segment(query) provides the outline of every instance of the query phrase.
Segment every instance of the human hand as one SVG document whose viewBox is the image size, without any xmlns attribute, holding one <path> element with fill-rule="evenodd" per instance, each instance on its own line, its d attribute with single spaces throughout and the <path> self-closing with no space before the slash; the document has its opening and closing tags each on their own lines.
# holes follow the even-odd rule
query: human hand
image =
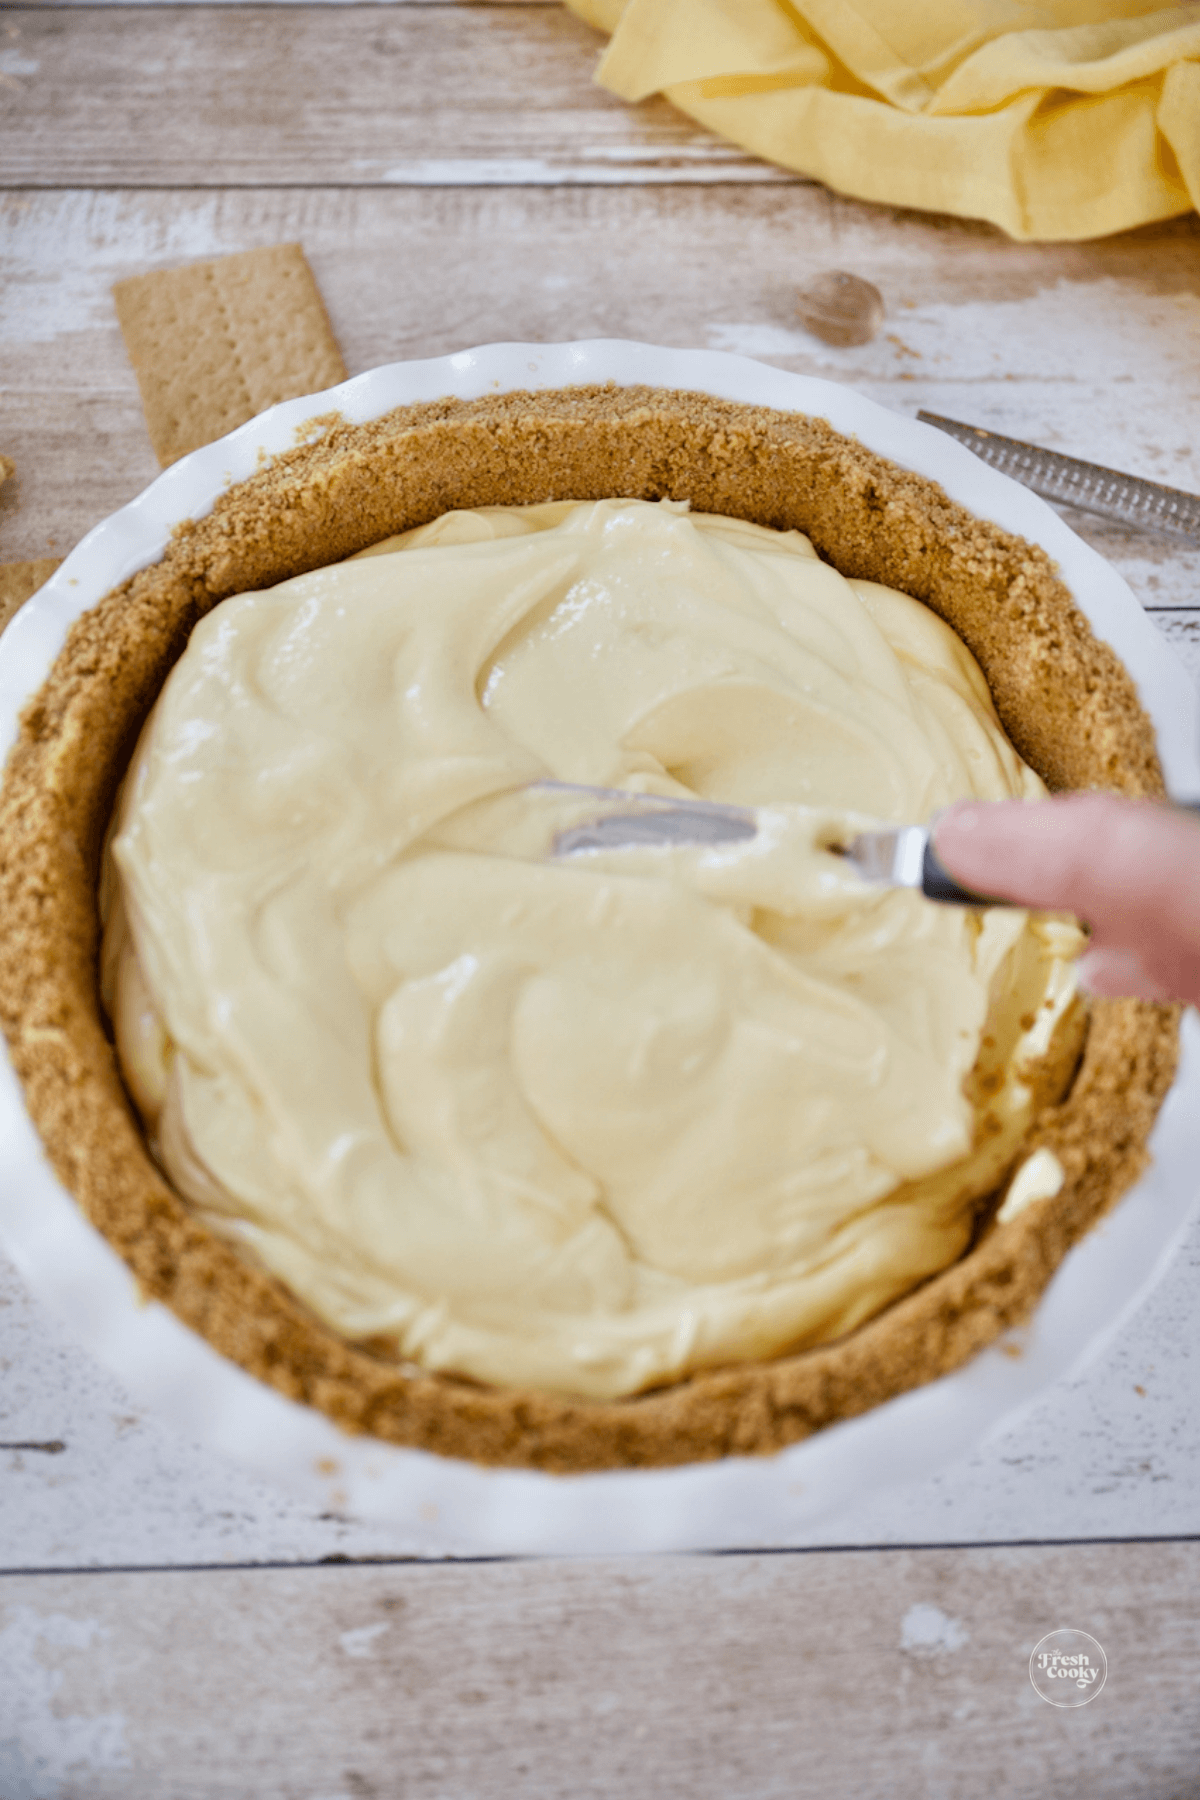
<svg viewBox="0 0 1200 1800">
<path fill-rule="evenodd" d="M 1081 984 L 1097 995 L 1200 1003 L 1200 819 L 1161 803 L 1097 793 L 1072 793 L 1037 802 L 962 803 L 944 814 L 933 831 L 936 853 L 949 872 L 971 890 L 1042 910 L 1070 911 L 1091 928 L 1091 944 L 1080 965 Z"/>
</svg>

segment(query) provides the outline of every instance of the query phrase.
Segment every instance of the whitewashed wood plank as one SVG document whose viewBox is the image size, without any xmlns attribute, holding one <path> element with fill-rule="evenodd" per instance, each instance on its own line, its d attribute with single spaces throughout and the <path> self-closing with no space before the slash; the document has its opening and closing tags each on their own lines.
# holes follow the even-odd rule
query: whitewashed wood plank
<svg viewBox="0 0 1200 1800">
<path fill-rule="evenodd" d="M 1200 231 L 1192 219 L 1093 245 L 1019 246 L 982 227 L 836 199 L 821 188 L 655 188 L 359 190 L 0 195 L 0 328 L 6 353 L 3 449 L 18 460 L 18 481 L 0 489 L 0 556 L 16 559 L 62 553 L 94 522 L 135 495 L 156 471 L 108 291 L 116 278 L 148 268 L 295 238 L 305 242 L 351 371 L 491 341 L 609 336 L 740 351 L 790 369 L 850 383 L 901 413 L 929 409 L 1200 491 L 1200 443 L 1193 428 L 1200 395 L 1200 297 L 1194 280 Z M 830 266 L 856 270 L 881 286 L 890 312 L 880 337 L 860 349 L 830 349 L 802 331 L 794 315 L 795 286 L 809 274 Z M 1137 534 L 1078 513 L 1070 522 L 1123 572 L 1146 604 L 1194 606 L 1200 596 L 1200 552 L 1175 539 Z"/>
<path fill-rule="evenodd" d="M 1200 607 L 1181 607 L 1171 609 L 1153 609 L 1151 615 L 1156 625 L 1164 634 L 1187 669 L 1195 685 L 1200 689 Z"/>
<path fill-rule="evenodd" d="M 795 185 L 798 180 L 702 130 L 660 98 L 631 107 L 592 83 L 601 38 L 563 8 L 542 6 L 291 8 L 279 6 L 49 8 L 12 15 L 3 41 L 0 161 L 5 186 L 191 186 L 200 176 L 209 184 L 519 184 L 750 181 Z"/>
<path fill-rule="evenodd" d="M 139 1405 L 23 1292 L 18 1276 L 0 1257 L 0 1570 L 317 1561 L 323 1558 L 462 1555 L 474 1547 L 445 1527 L 431 1545 L 429 1519 L 385 1525 L 312 1510 L 281 1487 L 252 1477 L 213 1452 L 179 1436 L 169 1420 Z M 768 1547 L 923 1545 L 1200 1535 L 1200 1441 L 1193 1427 L 1200 1327 L 1194 1292 L 1200 1275 L 1200 1221 L 1151 1297 L 1085 1372 L 1054 1387 L 1007 1430 L 928 1479 L 867 1489 L 834 1517 L 785 1532 Z"/>
<path fill-rule="evenodd" d="M 9 1795 L 52 1795 L 62 1800 L 393 1800 L 528 1800 L 600 1797 L 785 1800 L 989 1800 L 1085 1794 L 1092 1800 L 1171 1800 L 1192 1793 L 1200 1746 L 1194 1673 L 1200 1638 L 1195 1605 L 1200 1545 L 1052 1549 L 236 1572 L 6 1578 L 0 1585 L 0 1749 Z M 1108 1658 L 1107 1682 L 1086 1707 L 1065 1711 L 1043 1702 L 1028 1680 L 1029 1656 L 1044 1634 L 1067 1625 L 1090 1632 Z"/>
</svg>

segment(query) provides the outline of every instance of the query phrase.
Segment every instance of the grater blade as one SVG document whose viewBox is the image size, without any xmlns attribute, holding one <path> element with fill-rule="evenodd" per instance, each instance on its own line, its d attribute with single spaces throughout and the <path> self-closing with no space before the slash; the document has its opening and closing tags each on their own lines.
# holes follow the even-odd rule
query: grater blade
<svg viewBox="0 0 1200 1800">
<path fill-rule="evenodd" d="M 1048 501 L 1071 506 L 1136 527 L 1168 531 L 1200 543 L 1200 496 L 1127 474 L 924 411 L 918 411 L 917 418 L 956 438 L 992 467 L 1017 480 Z"/>
</svg>

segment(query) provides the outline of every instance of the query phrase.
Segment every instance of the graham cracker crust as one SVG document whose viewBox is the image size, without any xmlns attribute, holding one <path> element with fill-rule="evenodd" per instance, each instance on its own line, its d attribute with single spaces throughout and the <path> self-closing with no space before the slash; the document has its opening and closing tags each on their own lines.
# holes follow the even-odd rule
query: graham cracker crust
<svg viewBox="0 0 1200 1800">
<path fill-rule="evenodd" d="M 1119 659 L 1095 638 L 1043 550 L 973 517 L 935 486 L 867 450 L 820 420 L 651 388 L 582 388 L 402 407 L 365 426 L 324 418 L 319 437 L 281 456 L 222 497 L 208 517 L 180 526 L 161 562 L 115 589 L 74 625 L 48 680 L 26 710 L 0 795 L 0 1015 L 31 1114 L 56 1172 L 150 1295 L 241 1367 L 352 1431 L 477 1462 L 564 1472 L 677 1463 L 772 1451 L 956 1368 L 1031 1310 L 1063 1257 L 1147 1166 L 1146 1140 L 1176 1067 L 1179 1009 L 1129 1001 L 1095 1003 L 1080 1066 L 1067 1098 L 1040 1111 L 1025 1148 L 1050 1147 L 1068 1176 L 1058 1198 L 984 1230 L 969 1254 L 844 1340 L 800 1354 L 712 1371 L 628 1400 L 598 1403 L 481 1386 L 396 1365 L 337 1338 L 278 1284 L 197 1223 L 151 1161 L 123 1086 L 97 992 L 99 855 L 114 796 L 142 723 L 197 620 L 223 598 L 322 566 L 457 507 L 613 496 L 690 500 L 695 508 L 807 533 L 821 555 L 845 574 L 885 583 L 918 597 L 949 622 L 980 660 L 1010 740 L 1053 789 L 1096 787 L 1138 796 L 1164 793 L 1152 728 Z"/>
</svg>

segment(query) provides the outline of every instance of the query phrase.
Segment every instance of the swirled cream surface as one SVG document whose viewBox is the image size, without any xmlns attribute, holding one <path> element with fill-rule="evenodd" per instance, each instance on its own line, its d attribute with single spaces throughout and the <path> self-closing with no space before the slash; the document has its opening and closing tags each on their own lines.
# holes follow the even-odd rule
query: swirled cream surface
<svg viewBox="0 0 1200 1800">
<path fill-rule="evenodd" d="M 103 983 L 128 1084 L 162 1165 L 199 1214 L 280 1278 L 331 1327 L 439 1371 L 583 1396 L 623 1396 L 703 1367 L 829 1340 L 851 1329 L 965 1250 L 978 1197 L 995 1189 L 1016 1155 L 1031 1114 L 1027 1072 L 1047 1050 L 1073 991 L 1074 928 L 999 909 L 976 914 L 863 884 L 826 846 L 870 821 L 922 821 L 953 799 L 1042 793 L 1003 736 L 978 667 L 950 630 L 918 602 L 826 567 L 805 539 L 674 506 L 615 500 L 453 514 L 346 563 L 223 602 L 196 629 L 147 724 L 126 784 L 111 850 Z M 768 806 L 757 838 L 717 848 L 545 857 L 547 811 L 568 802 L 525 787 L 545 777 Z"/>
</svg>

